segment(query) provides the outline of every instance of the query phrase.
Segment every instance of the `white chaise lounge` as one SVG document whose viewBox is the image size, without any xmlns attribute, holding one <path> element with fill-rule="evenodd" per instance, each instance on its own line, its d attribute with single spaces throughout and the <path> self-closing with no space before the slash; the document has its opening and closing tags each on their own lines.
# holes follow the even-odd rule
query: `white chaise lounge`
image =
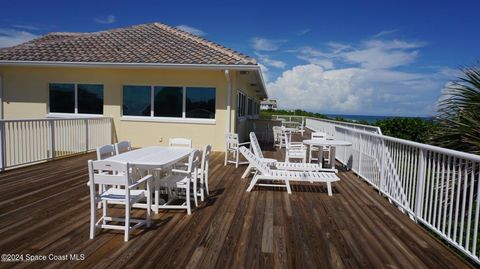
<svg viewBox="0 0 480 269">
<path fill-rule="evenodd" d="M 272 159 L 266 158 L 264 156 L 258 141 L 254 132 L 249 133 L 250 138 L 251 148 L 253 149 L 253 153 L 263 162 L 278 170 L 300 171 L 303 172 L 336 172 L 336 169 L 326 168 L 322 168 L 319 164 L 313 163 L 302 163 L 280 162 L 272 162 Z M 242 178 L 245 178 L 252 172 L 253 168 L 252 164 L 249 165 L 242 176 Z"/>
<path fill-rule="evenodd" d="M 331 183 L 340 180 L 335 173 L 327 172 L 305 172 L 282 170 L 277 170 L 270 168 L 269 164 L 264 162 L 245 147 L 241 147 L 240 150 L 242 154 L 256 170 L 256 172 L 247 190 L 247 193 L 251 191 L 255 185 L 261 186 L 280 187 L 285 187 L 290 195 L 291 193 L 290 181 L 308 182 L 312 183 L 316 182 L 327 183 L 328 195 L 332 195 Z M 284 183 L 275 184 L 271 183 L 271 184 L 258 183 L 259 180 L 280 181 Z"/>
</svg>

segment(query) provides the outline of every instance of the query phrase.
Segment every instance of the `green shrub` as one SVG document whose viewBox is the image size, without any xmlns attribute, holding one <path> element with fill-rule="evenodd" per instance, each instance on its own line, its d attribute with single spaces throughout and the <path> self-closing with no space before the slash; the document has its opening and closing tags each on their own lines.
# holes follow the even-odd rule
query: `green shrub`
<svg viewBox="0 0 480 269">
<path fill-rule="evenodd" d="M 433 135 L 437 127 L 436 123 L 430 120 L 419 118 L 388 118 L 386 119 L 377 121 L 375 125 L 381 128 L 383 134 L 386 135 L 399 138 L 418 142 L 423 143 L 428 143 Z"/>
</svg>

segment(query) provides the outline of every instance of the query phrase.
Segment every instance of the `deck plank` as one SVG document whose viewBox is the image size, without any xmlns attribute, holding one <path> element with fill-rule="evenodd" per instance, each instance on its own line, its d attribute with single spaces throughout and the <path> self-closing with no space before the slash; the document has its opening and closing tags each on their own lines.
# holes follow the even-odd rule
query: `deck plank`
<svg viewBox="0 0 480 269">
<path fill-rule="evenodd" d="M 223 153 L 213 153 L 210 165 L 210 183 L 211 195 L 188 216 L 184 211 L 163 211 L 152 217 L 152 228 L 135 231 L 128 243 L 123 242 L 123 234 L 119 231 L 101 231 L 94 240 L 89 240 L 89 191 L 85 184 L 87 180 L 87 160 L 95 158 L 94 154 L 87 154 L 12 170 L 0 173 L 0 253 L 46 254 L 53 253 L 59 255 L 74 253 L 85 254 L 86 259 L 82 261 L 67 261 L 24 263 L 0 263 L 0 267 L 35 268 L 43 267 L 48 268 L 218 268 L 383 268 L 387 267 L 406 268 L 470 268 L 474 267 L 405 215 L 368 185 L 351 172 L 340 169 L 339 175 L 341 180 L 333 185 L 333 196 L 329 198 L 324 184 L 293 184 L 291 196 L 282 188 L 257 187 L 250 193 L 245 192 L 249 180 L 240 178 L 246 166 L 235 169 L 234 165 L 223 166 Z M 284 155 L 282 151 L 266 150 L 264 156 L 282 159 Z M 145 212 L 141 210 L 133 210 L 133 216 L 143 217 Z M 112 214 L 121 214 L 123 209 L 113 207 Z"/>
</svg>

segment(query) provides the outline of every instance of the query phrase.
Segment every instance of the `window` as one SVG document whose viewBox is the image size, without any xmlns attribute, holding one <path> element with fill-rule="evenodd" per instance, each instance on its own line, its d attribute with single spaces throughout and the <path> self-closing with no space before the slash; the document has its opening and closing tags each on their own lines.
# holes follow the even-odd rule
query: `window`
<svg viewBox="0 0 480 269">
<path fill-rule="evenodd" d="M 99 84 L 84 84 L 62 83 L 49 83 L 49 113 L 61 113 L 84 114 L 96 114 L 103 115 L 103 85 Z"/>
<path fill-rule="evenodd" d="M 49 112 L 58 113 L 75 113 L 75 84 L 61 84 L 53 83 L 49 85 L 49 108 L 50 106 Z"/>
<path fill-rule="evenodd" d="M 123 115 L 136 116 L 151 116 L 151 86 L 124 86 L 123 91 Z"/>
<path fill-rule="evenodd" d="M 209 88 L 187 87 L 186 90 L 186 118 L 204 118 L 215 119 L 215 88 Z"/>
<path fill-rule="evenodd" d="M 238 95 L 237 113 L 238 117 L 244 117 L 246 114 L 246 95 L 241 92 L 239 92 Z"/>
<path fill-rule="evenodd" d="M 157 86 L 124 86 L 123 91 L 123 116 L 134 116 L 172 118 L 215 119 L 215 115 L 216 89 L 209 87 L 191 87 Z"/>
<path fill-rule="evenodd" d="M 248 107 L 248 115 L 250 116 L 254 114 L 253 111 L 254 113 L 253 109 L 254 105 L 253 107 L 253 99 L 249 98 L 248 99 L 247 105 Z"/>
<path fill-rule="evenodd" d="M 103 85 L 95 84 L 77 84 L 78 100 L 78 113 L 87 114 L 103 114 Z"/>
<path fill-rule="evenodd" d="M 161 117 L 182 117 L 183 109 L 183 87 L 168 87 L 154 86 L 154 116 Z"/>
</svg>

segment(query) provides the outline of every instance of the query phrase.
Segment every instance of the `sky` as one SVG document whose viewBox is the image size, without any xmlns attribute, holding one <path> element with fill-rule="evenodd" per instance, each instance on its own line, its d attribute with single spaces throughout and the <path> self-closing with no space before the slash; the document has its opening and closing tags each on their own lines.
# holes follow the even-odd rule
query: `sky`
<svg viewBox="0 0 480 269">
<path fill-rule="evenodd" d="M 51 32 L 92 32 L 151 22 L 161 22 L 190 32 L 255 58 L 262 68 L 270 98 L 278 99 L 279 108 L 300 109 L 321 113 L 370 115 L 407 116 L 430 116 L 435 114 L 437 102 L 450 82 L 461 75 L 460 68 L 478 63 L 480 59 L 480 31 L 477 14 L 480 9 L 480 1 L 428 1 L 391 0 L 373 1 L 253 1 L 247 0 L 209 1 L 68 1 L 2 1 L 0 21 L 0 47 L 11 46 Z"/>
</svg>

